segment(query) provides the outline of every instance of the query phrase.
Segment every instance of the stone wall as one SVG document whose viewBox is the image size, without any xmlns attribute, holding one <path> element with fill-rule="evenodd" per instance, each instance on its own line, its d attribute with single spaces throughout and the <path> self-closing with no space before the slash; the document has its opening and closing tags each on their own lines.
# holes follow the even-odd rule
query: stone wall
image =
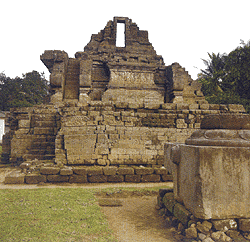
<svg viewBox="0 0 250 242">
<path fill-rule="evenodd" d="M 52 105 L 43 105 L 31 108 L 24 108 L 12 111 L 9 117 L 10 127 L 10 132 L 6 134 L 4 141 L 3 151 L 6 162 L 9 155 L 9 162 L 20 162 L 29 159 L 49 160 L 54 159 L 56 164 L 73 165 L 99 165 L 103 166 L 110 165 L 145 165 L 149 166 L 156 165 L 163 165 L 164 149 L 164 143 L 169 142 L 178 142 L 183 143 L 195 130 L 200 128 L 201 119 L 207 114 L 211 114 L 235 112 L 235 113 L 244 112 L 244 108 L 239 105 L 189 104 L 178 104 L 168 103 L 160 105 L 158 104 L 146 104 L 142 107 L 136 104 L 119 103 L 115 104 L 97 101 L 93 101 L 83 106 L 76 104 L 66 104 L 60 108 L 56 108 Z"/>
</svg>

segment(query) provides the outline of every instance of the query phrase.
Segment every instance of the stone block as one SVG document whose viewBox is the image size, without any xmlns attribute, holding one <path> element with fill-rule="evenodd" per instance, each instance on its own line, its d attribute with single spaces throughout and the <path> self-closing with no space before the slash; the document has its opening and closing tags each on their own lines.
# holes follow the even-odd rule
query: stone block
<svg viewBox="0 0 250 242">
<path fill-rule="evenodd" d="M 69 167 L 70 168 L 62 168 L 60 171 L 60 175 L 72 175 L 73 174 L 73 170 Z"/>
<path fill-rule="evenodd" d="M 190 218 L 191 214 L 184 206 L 179 203 L 175 204 L 173 211 L 173 215 L 185 226 L 186 226 Z"/>
<path fill-rule="evenodd" d="M 107 164 L 107 159 L 97 159 L 97 165 L 104 166 L 108 165 Z"/>
<path fill-rule="evenodd" d="M 142 175 L 141 178 L 141 182 L 160 182 L 161 177 L 160 176 L 160 175 L 155 174 L 151 174 L 149 175 Z"/>
<path fill-rule="evenodd" d="M 70 175 L 69 182 L 72 183 L 86 183 L 88 182 L 87 175 L 85 174 L 79 175 L 75 175 L 75 174 L 71 176 Z"/>
<path fill-rule="evenodd" d="M 250 232 L 250 219 L 240 219 L 238 220 L 239 226 L 239 230 L 243 231 L 244 232 Z"/>
<path fill-rule="evenodd" d="M 138 109 L 143 107 L 143 104 L 136 102 L 132 102 L 134 103 L 128 103 L 128 108 L 134 109 Z"/>
<path fill-rule="evenodd" d="M 213 220 L 211 221 L 215 230 L 220 231 L 224 231 L 237 229 L 237 221 L 236 223 L 235 219 L 227 219 L 223 220 Z"/>
<path fill-rule="evenodd" d="M 219 110 L 220 109 L 220 105 L 218 104 L 209 104 L 209 109 L 212 110 Z"/>
<path fill-rule="evenodd" d="M 103 173 L 103 168 L 99 167 L 91 167 L 87 169 L 87 175 L 89 176 L 98 175 L 102 175 Z"/>
<path fill-rule="evenodd" d="M 122 175 L 108 175 L 107 177 L 107 181 L 110 182 L 124 182 L 124 176 Z"/>
<path fill-rule="evenodd" d="M 125 182 L 137 183 L 141 182 L 141 176 L 139 175 L 125 175 Z"/>
<path fill-rule="evenodd" d="M 199 109 L 199 104 L 190 104 L 189 106 L 189 110 L 195 110 Z"/>
<path fill-rule="evenodd" d="M 104 175 L 109 175 L 113 176 L 116 175 L 118 168 L 114 166 L 107 166 L 109 167 L 104 167 L 103 170 Z"/>
<path fill-rule="evenodd" d="M 166 193 L 164 197 L 163 198 L 163 202 L 166 208 L 172 213 L 173 213 L 174 209 L 174 207 L 177 203 L 174 198 L 174 194 L 172 193 Z"/>
<path fill-rule="evenodd" d="M 119 167 L 117 173 L 119 175 L 133 175 L 134 173 L 134 169 L 131 167 Z"/>
<path fill-rule="evenodd" d="M 136 167 L 134 168 L 135 174 L 140 175 L 148 175 L 153 174 L 154 170 L 153 168 L 147 167 Z"/>
<path fill-rule="evenodd" d="M 99 174 L 101 175 L 94 175 L 88 176 L 88 181 L 91 183 L 103 183 L 107 182 L 107 176 L 103 175 Z"/>
<path fill-rule="evenodd" d="M 88 174 L 87 173 L 88 168 L 86 167 L 73 167 L 73 169 L 72 167 L 73 171 L 75 174 L 84 176 Z"/>
<path fill-rule="evenodd" d="M 144 104 L 144 108 L 149 109 L 159 109 L 161 105 L 160 103 L 156 103 L 152 102 L 153 103 L 149 102 L 151 103 L 146 103 Z"/>
<path fill-rule="evenodd" d="M 6 175 L 4 183 L 7 184 L 23 184 L 25 180 L 25 174 L 21 173 L 21 171 L 14 171 L 12 172 L 7 175 Z"/>
<path fill-rule="evenodd" d="M 244 106 L 243 105 L 235 104 L 229 104 L 228 107 L 230 112 L 240 112 L 245 113 L 246 112 Z"/>
<path fill-rule="evenodd" d="M 154 168 L 154 173 L 157 174 L 162 175 L 166 175 L 168 172 L 166 168 L 164 167 L 160 168 Z"/>
<path fill-rule="evenodd" d="M 46 175 L 55 175 L 59 173 L 60 172 L 60 168 L 58 167 L 41 167 L 40 172 L 41 174 Z"/>
<path fill-rule="evenodd" d="M 200 107 L 200 109 L 205 110 L 209 110 L 209 108 L 210 104 L 201 104 Z"/>
<path fill-rule="evenodd" d="M 202 219 L 212 219 L 216 220 L 221 219 L 230 219 L 235 218 L 250 217 L 250 192 L 248 185 L 250 182 L 250 149 L 246 147 L 206 146 L 186 145 L 180 145 L 180 161 L 173 172 L 176 191 L 176 198 L 184 203 L 185 207 L 196 217 Z"/>
<path fill-rule="evenodd" d="M 208 234 L 209 234 L 212 227 L 212 223 L 209 222 L 205 220 L 205 222 L 204 220 L 201 224 L 201 222 L 197 222 L 197 223 L 196 227 L 198 231 L 202 233 L 207 235 Z"/>
<path fill-rule="evenodd" d="M 18 127 L 19 129 L 24 128 L 29 128 L 30 126 L 30 120 L 19 120 L 18 123 Z"/>
<path fill-rule="evenodd" d="M 30 184 L 37 184 L 43 182 L 45 183 L 46 181 L 46 177 L 45 175 L 35 174 L 29 174 L 25 176 L 25 183 Z"/>
<path fill-rule="evenodd" d="M 128 103 L 124 102 L 116 102 L 115 104 L 116 108 L 126 109 L 128 107 Z"/>
<path fill-rule="evenodd" d="M 169 182 L 173 181 L 173 176 L 168 174 L 164 174 L 166 175 L 161 175 L 162 181 L 166 182 L 169 181 Z"/>
<path fill-rule="evenodd" d="M 54 175 L 48 175 L 47 177 L 47 181 L 50 182 L 67 182 L 69 181 L 69 177 L 68 176 Z"/>
<path fill-rule="evenodd" d="M 185 103 L 177 103 L 177 110 L 189 110 L 189 104 Z"/>
<path fill-rule="evenodd" d="M 189 227 L 191 228 L 187 228 L 185 231 L 186 238 L 191 239 L 196 239 L 198 235 L 197 230 L 195 227 Z"/>
<path fill-rule="evenodd" d="M 211 234 L 211 238 L 215 241 L 232 241 L 232 239 L 225 234 L 225 233 L 221 231 L 216 231 L 218 232 L 214 232 Z"/>
<path fill-rule="evenodd" d="M 161 105 L 162 107 L 162 109 L 169 110 L 176 110 L 177 104 L 175 103 L 165 103 Z"/>
<path fill-rule="evenodd" d="M 226 233 L 229 237 L 233 239 L 233 242 L 247 242 L 250 240 L 247 240 L 241 235 L 239 231 L 233 230 L 230 230 L 226 231 Z"/>
</svg>

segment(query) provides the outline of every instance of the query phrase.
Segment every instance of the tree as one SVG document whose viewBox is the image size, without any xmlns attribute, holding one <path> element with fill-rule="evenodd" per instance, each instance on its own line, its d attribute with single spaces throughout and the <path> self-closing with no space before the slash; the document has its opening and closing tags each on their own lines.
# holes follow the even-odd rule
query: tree
<svg viewBox="0 0 250 242">
<path fill-rule="evenodd" d="M 202 90 L 207 99 L 209 103 L 216 103 L 227 104 L 234 103 L 243 104 L 247 110 L 250 110 L 250 47 L 250 43 L 246 44 L 243 42 L 241 42 L 241 46 L 232 51 L 228 54 L 208 54 L 210 59 L 208 60 L 203 60 L 204 64 L 206 65 L 206 69 L 201 71 L 199 75 L 199 80 L 202 84 Z"/>
<path fill-rule="evenodd" d="M 42 103 L 43 99 L 47 95 L 48 85 L 43 73 L 41 74 L 36 71 L 34 71 L 24 74 L 22 78 L 18 77 L 14 78 L 6 77 L 5 73 L 0 73 L 0 110 L 6 111 L 13 107 L 24 107 L 31 106 Z"/>
</svg>

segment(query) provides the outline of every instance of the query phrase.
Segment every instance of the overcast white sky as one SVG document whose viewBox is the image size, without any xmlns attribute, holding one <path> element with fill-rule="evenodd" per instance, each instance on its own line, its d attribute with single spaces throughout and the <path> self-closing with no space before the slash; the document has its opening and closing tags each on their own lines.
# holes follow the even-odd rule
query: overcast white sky
<svg viewBox="0 0 250 242">
<path fill-rule="evenodd" d="M 195 80 L 200 69 L 204 68 L 202 59 L 208 59 L 207 52 L 222 53 L 228 53 L 240 45 L 240 38 L 247 42 L 250 38 L 249 15 L 250 0 L 239 0 L 235 1 L 229 0 L 160 0 L 151 1 L 132 0 L 116 1 L 110 0 L 95 0 L 91 1 L 79 0 L 0 0 L 0 7 L 1 11 L 0 18 L 1 31 L 0 38 L 0 71 L 13 78 L 33 70 L 45 72 L 47 79 L 50 73 L 40 60 L 40 55 L 46 50 L 64 50 L 73 58 L 76 51 L 82 51 L 84 47 L 90 40 L 91 34 L 95 34 L 105 27 L 106 23 L 115 16 L 129 17 L 142 30 L 148 30 L 149 40 L 153 45 L 158 55 L 162 55 L 166 66 L 178 61 Z"/>
</svg>

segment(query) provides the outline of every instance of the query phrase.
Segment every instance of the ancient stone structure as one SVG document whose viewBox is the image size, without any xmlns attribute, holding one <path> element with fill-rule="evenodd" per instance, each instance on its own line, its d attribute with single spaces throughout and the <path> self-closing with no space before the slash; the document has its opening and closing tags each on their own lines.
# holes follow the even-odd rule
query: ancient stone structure
<svg viewBox="0 0 250 242">
<path fill-rule="evenodd" d="M 165 181 L 169 179 L 166 169 L 156 170 L 163 166 L 164 148 L 164 142 L 184 142 L 195 130 L 200 128 L 201 120 L 205 114 L 232 113 L 245 113 L 244 107 L 237 105 L 229 105 L 207 104 L 200 90 L 201 86 L 197 81 L 192 80 L 186 71 L 177 63 L 167 66 L 163 63 L 163 58 L 156 53 L 148 39 L 148 31 L 141 31 L 130 19 L 122 17 L 114 17 L 113 21 L 109 21 L 105 28 L 98 33 L 93 35 L 83 52 L 77 52 L 74 58 L 69 58 L 66 52 L 57 50 L 45 51 L 41 56 L 41 60 L 48 68 L 50 72 L 50 88 L 49 103 L 29 108 L 13 109 L 8 118 L 10 125 L 10 131 L 3 137 L 3 162 L 19 163 L 25 162 L 23 169 L 29 174 L 42 172 L 43 177 L 31 182 L 48 181 L 71 181 L 94 182 L 117 181 Z M 125 47 L 116 47 L 116 34 L 117 24 L 125 24 Z M 141 165 L 152 170 L 145 170 L 143 174 L 137 170 Z M 105 166 L 113 169 L 111 177 L 104 170 Z M 50 171 L 37 167 L 46 165 L 52 167 Z M 78 169 L 80 165 L 83 170 L 80 179 Z M 125 166 L 129 169 L 125 172 L 118 171 Z M 93 172 L 95 166 L 98 170 L 94 176 Z M 65 173 L 66 168 L 71 170 Z"/>
<path fill-rule="evenodd" d="M 152 45 L 148 39 L 148 32 L 140 30 L 137 26 L 131 19 L 123 17 L 114 17 L 113 21 L 109 21 L 104 29 L 97 34 L 93 34 L 90 41 L 85 47 L 83 52 L 77 52 L 74 58 L 69 58 L 67 52 L 56 50 L 50 51 L 46 51 L 41 56 L 42 61 L 50 71 L 51 99 L 52 104 L 64 100 L 76 100 L 83 103 L 87 100 L 101 100 L 104 102 L 121 102 L 137 104 L 136 108 L 141 108 L 145 105 L 150 104 L 161 104 L 165 102 L 182 103 L 184 102 L 190 104 L 196 103 L 201 104 L 206 102 L 203 95 L 200 90 L 201 85 L 196 81 L 192 80 L 186 71 L 177 63 L 167 66 L 164 65 L 162 56 L 157 55 Z M 121 23 L 125 25 L 125 47 L 117 47 L 116 43 L 117 23 Z"/>
<path fill-rule="evenodd" d="M 249 190 L 250 176 L 250 116 L 246 114 L 215 114 L 205 116 L 201 123 L 201 129 L 195 131 L 185 142 L 185 144 L 169 143 L 165 144 L 165 152 L 166 156 L 165 166 L 170 168 L 173 175 L 174 187 L 173 193 L 162 196 L 167 207 L 174 213 L 179 214 L 176 210 L 181 210 L 186 220 L 184 224 L 187 229 L 189 220 L 193 220 L 193 229 L 202 226 L 203 222 L 209 220 L 211 227 L 206 231 L 210 234 L 216 230 L 223 232 L 230 230 L 239 230 L 244 233 L 250 232 L 250 194 Z M 229 240 L 218 240 L 220 241 L 231 241 Z M 198 221 L 200 222 L 198 227 Z"/>
</svg>

